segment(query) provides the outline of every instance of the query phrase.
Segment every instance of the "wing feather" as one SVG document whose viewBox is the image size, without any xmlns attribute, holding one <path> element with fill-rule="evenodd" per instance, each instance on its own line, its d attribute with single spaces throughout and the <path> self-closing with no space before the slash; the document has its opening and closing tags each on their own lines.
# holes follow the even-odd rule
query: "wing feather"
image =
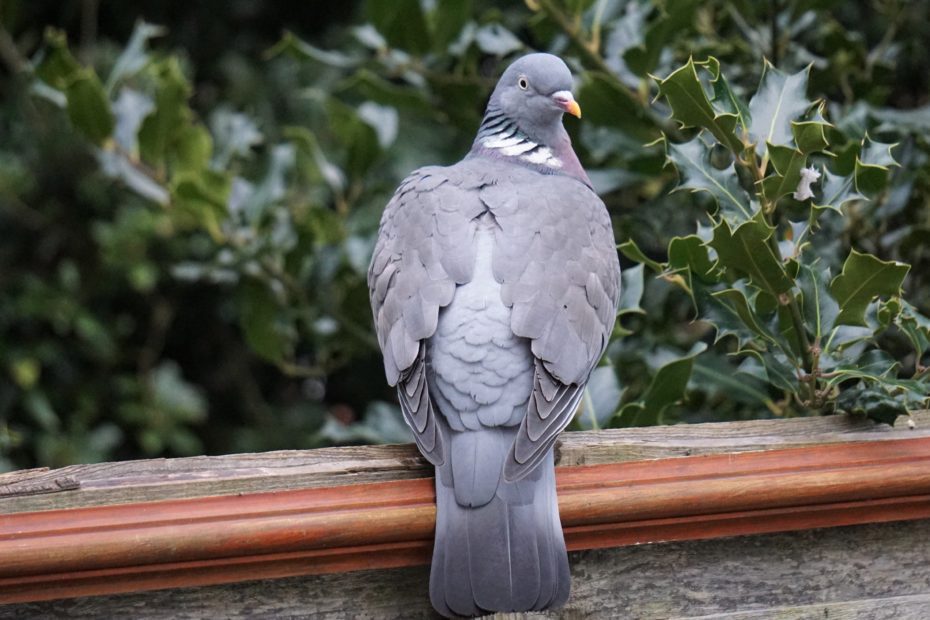
<svg viewBox="0 0 930 620">
<path fill-rule="evenodd" d="M 516 168 L 489 169 L 487 161 L 467 159 L 450 168 L 422 168 L 404 180 L 385 210 L 369 273 L 372 308 L 389 384 L 397 385 L 403 414 L 426 458 L 439 465 L 447 458 L 446 423 L 439 419 L 426 380 L 425 342 L 436 332 L 439 309 L 451 303 L 457 286 L 471 280 L 475 261 L 474 218 L 489 210 L 497 224 L 491 269 L 501 285 L 502 302 L 511 307 L 511 328 L 515 335 L 529 339 L 535 360 L 533 392 L 503 470 L 507 480 L 518 480 L 533 470 L 574 415 L 590 374 L 605 349 L 615 319 L 620 287 L 620 270 L 611 224 L 605 206 L 589 187 L 573 179 Z"/>
<path fill-rule="evenodd" d="M 505 479 L 513 481 L 526 476 L 548 452 L 558 435 L 570 422 L 581 400 L 588 377 L 605 350 L 615 319 L 620 287 L 620 269 L 610 218 L 601 200 L 586 186 L 572 179 L 553 175 L 522 182 L 518 174 L 514 179 L 519 191 L 503 183 L 481 188 L 481 199 L 494 215 L 501 229 L 494 254 L 494 274 L 502 284 L 503 302 L 512 306 L 511 327 L 515 334 L 532 340 L 531 349 L 536 359 L 533 392 L 504 469 Z"/>
<path fill-rule="evenodd" d="M 387 381 L 398 388 L 398 397 L 405 420 L 413 431 L 417 445 L 426 458 L 438 466 L 445 461 L 447 454 L 443 423 L 437 416 L 427 383 L 426 342 L 437 330 L 439 309 L 452 302 L 457 284 L 470 281 L 475 260 L 473 243 L 474 227 L 472 220 L 484 210 L 473 187 L 463 188 L 462 171 L 456 167 L 446 168 L 430 167 L 416 171 L 403 181 L 384 211 L 368 274 L 370 297 L 377 336 L 383 355 Z"/>
</svg>

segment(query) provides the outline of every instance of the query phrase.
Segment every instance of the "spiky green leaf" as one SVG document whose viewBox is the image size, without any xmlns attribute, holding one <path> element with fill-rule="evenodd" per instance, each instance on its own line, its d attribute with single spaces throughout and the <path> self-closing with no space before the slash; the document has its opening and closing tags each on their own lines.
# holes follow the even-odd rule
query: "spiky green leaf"
<svg viewBox="0 0 930 620">
<path fill-rule="evenodd" d="M 795 192 L 801 179 L 801 170 L 806 164 L 806 156 L 799 150 L 793 147 L 768 144 L 768 153 L 774 168 L 774 172 L 761 181 L 762 193 L 768 201 L 775 202 L 783 196 Z"/>
<path fill-rule="evenodd" d="M 647 266 L 655 272 L 660 273 L 665 270 L 664 264 L 658 262 L 648 257 L 638 246 L 634 240 L 631 239 L 618 245 L 618 250 L 625 256 L 630 259 Z"/>
<path fill-rule="evenodd" d="M 815 265 L 802 264 L 799 274 L 798 281 L 802 294 L 802 306 L 805 323 L 811 330 L 817 341 L 825 339 L 833 328 L 840 311 L 839 305 L 830 292 L 827 285 L 831 278 L 829 268 L 821 270 Z"/>
<path fill-rule="evenodd" d="M 825 120 L 822 114 L 824 105 L 822 102 L 815 111 L 811 118 L 804 120 L 791 122 L 791 129 L 797 149 L 806 154 L 823 151 L 828 147 L 828 142 L 826 134 L 827 129 L 832 125 Z"/>
<path fill-rule="evenodd" d="M 709 193 L 717 202 L 721 216 L 737 224 L 753 217 L 754 207 L 747 192 L 741 188 L 733 163 L 722 170 L 714 167 L 711 162 L 712 149 L 699 140 L 699 138 L 683 144 L 668 144 L 668 158 L 677 168 L 681 177 L 680 183 L 677 189 L 686 189 L 696 192 L 700 191 Z"/>
<path fill-rule="evenodd" d="M 712 75 L 711 81 L 714 93 L 713 102 L 717 108 L 727 113 L 737 116 L 737 131 L 747 134 L 751 125 L 751 115 L 747 105 L 732 89 L 726 78 L 720 70 L 719 61 L 714 57 L 710 57 L 702 64 Z"/>
<path fill-rule="evenodd" d="M 843 212 L 842 207 L 847 203 L 865 199 L 865 197 L 856 190 L 853 175 L 845 176 L 833 173 L 824 166 L 822 172 L 821 187 L 818 198 L 816 193 L 813 204 L 816 209 L 831 209 L 839 213 Z"/>
<path fill-rule="evenodd" d="M 714 276 L 716 261 L 711 258 L 708 247 L 702 239 L 696 235 L 690 235 L 683 237 L 674 237 L 668 245 L 669 269 L 673 271 L 686 271 L 707 283 L 711 283 L 716 280 Z"/>
<path fill-rule="evenodd" d="M 894 322 L 909 339 L 919 359 L 930 347 L 930 319 L 921 313 L 916 307 L 901 298 L 898 302 L 900 309 L 894 318 Z"/>
<path fill-rule="evenodd" d="M 862 142 L 859 155 L 856 159 L 855 166 L 855 182 L 857 191 L 870 194 L 880 191 L 887 186 L 890 175 L 890 169 L 899 165 L 892 155 L 891 151 L 897 145 L 893 143 L 883 143 L 874 141 L 866 135 Z"/>
<path fill-rule="evenodd" d="M 747 275 L 754 285 L 776 297 L 792 288 L 793 282 L 780 259 L 775 253 L 768 240 L 774 232 L 774 228 L 768 225 L 759 214 L 751 220 L 745 222 L 734 228 L 724 219 L 715 226 L 713 239 L 709 243 L 717 252 L 721 265 Z"/>
<path fill-rule="evenodd" d="M 830 285 L 830 291 L 839 304 L 841 310 L 837 318 L 837 324 L 864 326 L 866 306 L 876 297 L 881 295 L 894 296 L 899 294 L 904 279 L 910 269 L 909 265 L 895 261 L 883 261 L 874 256 L 851 250 L 843 266 L 842 273 L 835 277 Z"/>
<path fill-rule="evenodd" d="M 757 155 L 762 156 L 768 143 L 779 145 L 793 145 L 793 137 L 790 123 L 800 118 L 811 105 L 806 95 L 809 67 L 791 75 L 785 74 L 766 61 L 758 90 L 749 103 L 749 109 L 752 119 L 750 130 L 750 138 L 755 142 Z"/>
<path fill-rule="evenodd" d="M 82 69 L 74 75 L 65 90 L 67 98 L 67 110 L 72 123 L 80 131 L 93 143 L 100 145 L 111 136 L 115 125 L 114 117 L 102 85 L 96 73 L 89 69 Z"/>
<path fill-rule="evenodd" d="M 672 110 L 672 118 L 686 127 L 701 127 L 707 129 L 720 142 L 735 152 L 742 152 L 743 144 L 734 131 L 738 118 L 735 114 L 715 109 L 707 95 L 697 73 L 697 68 L 692 58 L 687 63 L 664 79 L 657 79 L 659 95 L 666 98 Z"/>
<path fill-rule="evenodd" d="M 787 392 L 795 392 L 799 389 L 796 372 L 785 356 L 779 352 L 762 352 L 751 350 L 747 350 L 748 357 L 742 362 L 739 368 L 740 372 L 767 382 Z"/>
<path fill-rule="evenodd" d="M 705 344 L 699 342 L 689 353 L 665 364 L 658 369 L 646 391 L 640 399 L 624 406 L 616 416 L 613 425 L 622 427 L 655 425 L 661 422 L 665 411 L 683 397 L 691 375 L 695 357 L 707 348 Z"/>
</svg>

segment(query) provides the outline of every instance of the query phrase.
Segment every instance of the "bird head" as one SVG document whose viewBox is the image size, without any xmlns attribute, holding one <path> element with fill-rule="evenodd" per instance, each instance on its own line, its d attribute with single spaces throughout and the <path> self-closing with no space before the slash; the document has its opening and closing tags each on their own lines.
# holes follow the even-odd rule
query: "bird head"
<svg viewBox="0 0 930 620">
<path fill-rule="evenodd" d="M 498 109 L 530 136 L 542 138 L 561 125 L 562 114 L 566 112 L 580 118 L 581 111 L 571 92 L 573 81 L 569 68 L 558 56 L 542 53 L 535 53 L 521 57 L 510 65 L 500 79 L 490 99 L 489 109 Z"/>
</svg>

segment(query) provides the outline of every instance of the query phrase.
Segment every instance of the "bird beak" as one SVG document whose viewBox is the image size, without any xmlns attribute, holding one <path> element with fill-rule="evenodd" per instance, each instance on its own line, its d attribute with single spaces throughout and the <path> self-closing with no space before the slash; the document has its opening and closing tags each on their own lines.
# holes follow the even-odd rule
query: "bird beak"
<svg viewBox="0 0 930 620">
<path fill-rule="evenodd" d="M 556 91 L 551 97 L 555 104 L 561 108 L 566 112 L 578 118 L 581 118 L 581 109 L 579 105 L 575 100 L 571 92 L 567 91 Z"/>
</svg>

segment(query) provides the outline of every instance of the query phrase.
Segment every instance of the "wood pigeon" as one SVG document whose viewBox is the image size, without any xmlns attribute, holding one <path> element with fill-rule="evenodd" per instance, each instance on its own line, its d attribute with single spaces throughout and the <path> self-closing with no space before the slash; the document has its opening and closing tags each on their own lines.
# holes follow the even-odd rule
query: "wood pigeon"
<svg viewBox="0 0 930 620">
<path fill-rule="evenodd" d="M 371 304 L 388 382 L 397 389 L 401 409 L 421 452 L 436 468 L 437 519 L 429 589 L 432 605 L 443 615 L 475 616 L 486 612 L 539 610 L 564 605 L 570 594 L 570 573 L 556 497 L 552 443 L 574 416 L 590 374 L 605 350 L 614 324 L 620 288 L 620 269 L 610 218 L 574 152 L 561 120 L 564 112 L 580 117 L 581 111 L 571 92 L 572 74 L 557 56 L 538 53 L 521 57 L 506 69 L 492 94 L 472 148 L 463 160 L 449 167 L 429 166 L 417 170 L 404 180 L 385 209 L 368 275 Z"/>
</svg>

